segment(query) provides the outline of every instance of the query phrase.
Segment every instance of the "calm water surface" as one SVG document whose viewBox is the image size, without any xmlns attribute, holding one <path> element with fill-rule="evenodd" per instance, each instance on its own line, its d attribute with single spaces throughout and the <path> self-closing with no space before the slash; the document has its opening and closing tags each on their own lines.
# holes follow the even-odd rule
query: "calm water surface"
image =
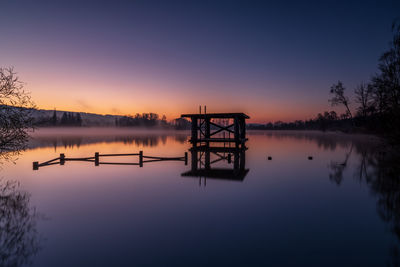
<svg viewBox="0 0 400 267">
<path fill-rule="evenodd" d="M 221 179 L 181 176 L 192 169 L 191 153 L 187 165 L 182 161 L 167 161 L 147 163 L 142 166 L 106 165 L 94 166 L 93 162 L 66 162 L 64 166 L 54 165 L 32 170 L 32 161 L 43 162 L 64 153 L 68 157 L 89 157 L 96 153 L 136 153 L 141 150 L 148 156 L 182 157 L 190 147 L 188 133 L 127 132 L 106 132 L 92 129 L 89 133 L 77 130 L 61 134 L 55 130 L 41 130 L 33 136 L 28 149 L 22 153 L 14 163 L 4 160 L 0 167 L 0 205 L 0 266 L 235 266 L 375 266 L 394 265 L 398 262 L 400 218 L 399 198 L 400 186 L 389 166 L 381 163 L 376 141 L 372 137 L 310 132 L 250 132 L 244 163 L 245 177 L 226 176 Z M 211 169 L 230 170 L 235 165 L 233 157 L 231 163 L 222 160 L 211 165 Z M 103 159 L 109 162 L 139 162 L 137 157 Z M 211 153 L 211 162 L 219 157 Z"/>
</svg>

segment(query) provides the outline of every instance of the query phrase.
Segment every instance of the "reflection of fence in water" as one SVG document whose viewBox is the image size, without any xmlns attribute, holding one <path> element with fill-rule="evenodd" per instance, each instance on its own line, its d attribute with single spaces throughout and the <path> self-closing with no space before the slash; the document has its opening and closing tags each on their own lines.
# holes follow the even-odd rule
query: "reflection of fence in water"
<svg viewBox="0 0 400 267">
<path fill-rule="evenodd" d="M 100 164 L 107 165 L 136 165 L 143 168 L 143 163 L 146 163 L 162 161 L 184 161 L 186 166 L 188 159 L 188 155 L 186 151 L 183 157 L 169 157 L 147 156 L 143 155 L 143 151 L 139 151 L 139 153 L 117 154 L 100 154 L 99 152 L 95 152 L 95 155 L 92 157 L 70 158 L 64 156 L 66 155 L 61 153 L 59 157 L 40 163 L 38 162 L 33 162 L 33 170 L 37 170 L 42 167 L 59 164 L 60 165 L 64 165 L 66 161 L 74 161 L 93 162 L 97 166 L 102 165 Z M 122 156 L 138 156 L 138 162 L 100 162 L 100 157 L 120 157 Z"/>
</svg>

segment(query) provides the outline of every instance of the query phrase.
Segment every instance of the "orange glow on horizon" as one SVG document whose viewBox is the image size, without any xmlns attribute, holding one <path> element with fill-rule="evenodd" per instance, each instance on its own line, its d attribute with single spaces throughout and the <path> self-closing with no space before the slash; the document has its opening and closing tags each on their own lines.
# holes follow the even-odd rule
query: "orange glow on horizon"
<svg viewBox="0 0 400 267">
<path fill-rule="evenodd" d="M 156 79 L 152 76 L 135 78 L 114 76 L 103 77 L 93 73 L 82 73 L 76 72 L 74 79 L 60 69 L 56 72 L 46 68 L 36 72 L 29 66 L 19 66 L 19 75 L 26 85 L 26 89 L 32 93 L 32 97 L 39 109 L 92 113 L 107 115 L 132 115 L 151 112 L 166 116 L 169 121 L 179 117 L 184 113 L 197 113 L 200 105 L 207 105 L 207 112 L 243 112 L 250 116 L 249 123 L 262 123 L 278 121 L 289 121 L 310 119 L 316 116 L 318 112 L 330 109 L 327 102 L 320 105 L 315 105 L 311 108 L 308 96 L 302 99 L 297 96 L 281 94 L 278 93 L 285 90 L 282 86 L 275 85 L 258 93 L 247 94 L 247 90 L 240 90 L 245 86 L 227 82 L 222 84 L 218 83 L 199 83 L 180 77 L 173 77 L 169 78 L 163 77 Z"/>
</svg>

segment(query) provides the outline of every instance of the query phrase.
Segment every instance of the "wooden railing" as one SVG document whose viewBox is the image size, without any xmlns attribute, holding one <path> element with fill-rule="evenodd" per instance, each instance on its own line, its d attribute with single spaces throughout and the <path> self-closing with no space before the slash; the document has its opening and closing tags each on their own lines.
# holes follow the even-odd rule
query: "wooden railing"
<svg viewBox="0 0 400 267">
<path fill-rule="evenodd" d="M 59 164 L 60 165 L 64 165 L 66 161 L 75 161 L 94 162 L 95 166 L 98 166 L 102 164 L 107 165 L 136 165 L 143 168 L 143 163 L 146 163 L 162 161 L 184 161 L 186 166 L 188 161 L 188 154 L 186 151 L 183 157 L 169 157 L 147 156 L 143 155 L 143 151 L 139 151 L 139 153 L 117 154 L 100 154 L 99 152 L 95 152 L 94 156 L 92 157 L 71 158 L 67 157 L 63 153 L 58 157 L 41 163 L 37 162 L 38 161 L 33 162 L 33 170 L 37 170 L 42 167 Z M 120 157 L 122 156 L 138 156 L 138 162 L 108 162 L 100 161 L 100 158 L 105 157 Z"/>
</svg>

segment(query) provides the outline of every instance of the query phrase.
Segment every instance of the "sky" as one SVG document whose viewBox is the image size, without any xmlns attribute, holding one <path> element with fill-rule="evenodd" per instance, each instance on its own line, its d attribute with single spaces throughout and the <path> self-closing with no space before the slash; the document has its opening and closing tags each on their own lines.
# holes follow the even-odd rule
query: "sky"
<svg viewBox="0 0 400 267">
<path fill-rule="evenodd" d="M 391 25 L 394 19 L 400 16 L 400 1 L 165 1 L 40 1 L 0 0 L 0 67 L 13 67 L 39 108 L 123 115 L 150 112 L 166 115 L 169 120 L 178 117 L 183 113 L 197 113 L 200 105 L 207 105 L 207 112 L 244 112 L 251 117 L 250 122 L 287 121 L 313 118 L 319 112 L 330 110 L 341 112 L 340 108 L 331 107 L 328 101 L 330 86 L 340 80 L 344 83 L 350 96 L 357 84 L 367 80 L 376 72 L 379 57 L 387 48 L 392 36 Z"/>
</svg>

